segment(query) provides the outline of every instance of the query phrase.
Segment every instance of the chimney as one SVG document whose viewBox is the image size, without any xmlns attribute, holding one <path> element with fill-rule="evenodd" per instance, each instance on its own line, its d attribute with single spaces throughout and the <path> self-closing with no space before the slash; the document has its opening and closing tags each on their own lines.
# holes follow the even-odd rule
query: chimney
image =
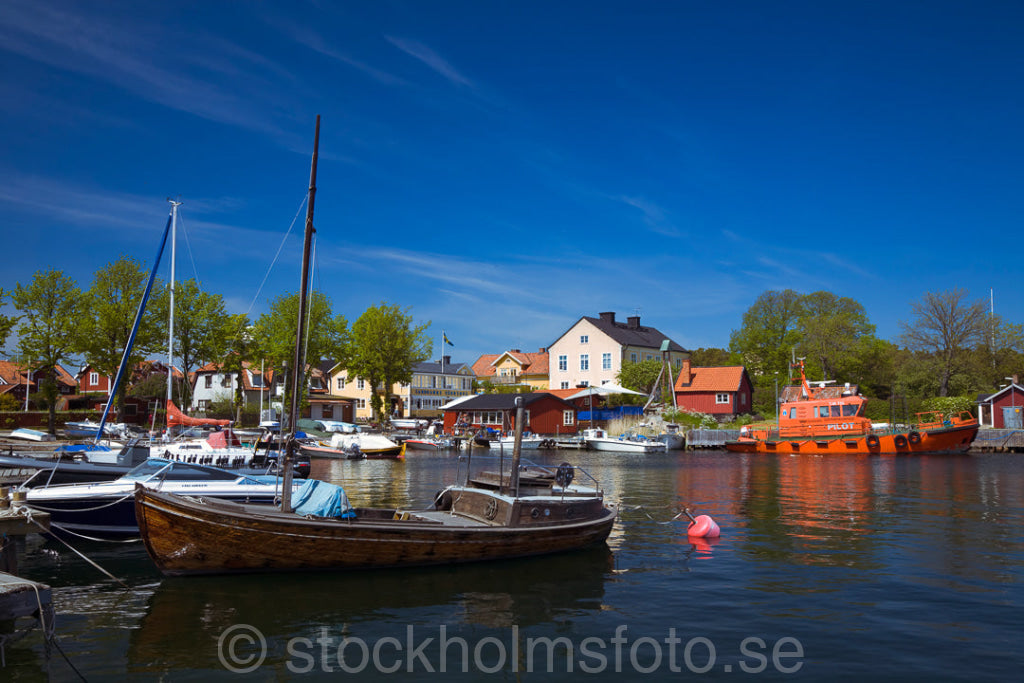
<svg viewBox="0 0 1024 683">
<path fill-rule="evenodd" d="M 627 318 L 627 327 L 634 330 L 639 329 L 640 325 L 640 316 L 631 316 Z"/>
<path fill-rule="evenodd" d="M 688 385 L 692 382 L 691 363 L 689 358 L 683 358 L 679 379 L 679 383 L 683 385 Z"/>
<path fill-rule="evenodd" d="M 615 323 L 615 312 L 614 311 L 610 312 L 601 312 L 599 315 L 601 320 L 608 323 L 613 324 Z"/>
<path fill-rule="evenodd" d="M 547 349 L 544 347 L 540 347 L 538 352 L 539 354 L 543 354 L 547 352 Z"/>
</svg>

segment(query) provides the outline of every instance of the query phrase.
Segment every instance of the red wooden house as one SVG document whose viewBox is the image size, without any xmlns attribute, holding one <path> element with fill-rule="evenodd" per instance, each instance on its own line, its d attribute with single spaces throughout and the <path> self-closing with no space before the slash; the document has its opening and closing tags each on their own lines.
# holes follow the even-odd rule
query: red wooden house
<svg viewBox="0 0 1024 683">
<path fill-rule="evenodd" d="M 546 392 L 516 394 L 481 394 L 461 401 L 444 411 L 444 432 L 450 434 L 474 432 L 482 428 L 488 428 L 498 432 L 510 434 L 514 432 L 516 411 L 515 397 L 523 397 L 525 417 L 524 430 L 542 435 L 575 434 L 577 430 L 576 409 L 574 405 L 558 397 Z"/>
<path fill-rule="evenodd" d="M 981 426 L 999 429 L 1021 429 L 1024 425 L 1024 387 L 1017 383 L 1014 376 L 1014 381 L 1008 386 L 993 394 L 985 396 L 979 396 L 979 415 Z"/>
<path fill-rule="evenodd" d="M 675 403 L 678 408 L 719 417 L 740 415 L 751 412 L 753 386 L 744 366 L 708 367 L 693 367 L 689 359 L 685 359 L 674 386 Z"/>
</svg>

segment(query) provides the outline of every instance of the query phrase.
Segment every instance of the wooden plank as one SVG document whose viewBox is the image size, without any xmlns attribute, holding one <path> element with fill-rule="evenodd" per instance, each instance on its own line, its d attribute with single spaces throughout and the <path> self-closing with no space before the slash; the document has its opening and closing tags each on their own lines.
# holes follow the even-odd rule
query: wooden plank
<svg viewBox="0 0 1024 683">
<path fill-rule="evenodd" d="M 44 608 L 51 603 L 52 594 L 49 586 L 4 573 L 0 573 L 0 621 L 7 621 L 22 617 L 34 615 L 39 609 L 40 603 Z"/>
</svg>

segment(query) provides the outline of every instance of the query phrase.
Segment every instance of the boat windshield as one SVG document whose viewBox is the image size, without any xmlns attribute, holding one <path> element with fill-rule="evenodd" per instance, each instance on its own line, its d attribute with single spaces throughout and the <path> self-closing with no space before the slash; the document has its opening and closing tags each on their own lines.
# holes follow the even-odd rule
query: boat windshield
<svg viewBox="0 0 1024 683">
<path fill-rule="evenodd" d="M 212 467 L 174 461 L 161 458 L 150 458 L 129 471 L 121 478 L 126 480 L 145 481 L 154 478 L 164 480 L 187 481 L 233 481 L 238 479 L 239 475 Z"/>
<path fill-rule="evenodd" d="M 859 416 L 862 411 L 864 404 L 862 403 L 859 405 L 849 404 L 845 404 L 842 406 L 843 410 L 843 417 Z"/>
</svg>

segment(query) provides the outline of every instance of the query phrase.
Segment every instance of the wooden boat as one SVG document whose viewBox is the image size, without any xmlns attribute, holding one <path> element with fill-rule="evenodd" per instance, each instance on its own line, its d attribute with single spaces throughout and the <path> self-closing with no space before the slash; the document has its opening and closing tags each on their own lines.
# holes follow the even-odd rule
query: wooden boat
<svg viewBox="0 0 1024 683">
<path fill-rule="evenodd" d="M 962 453 L 968 450 L 979 429 L 979 420 L 966 412 L 953 416 L 946 416 L 936 411 L 918 413 L 916 423 L 902 427 L 875 430 L 865 414 L 867 399 L 849 389 L 814 387 L 807 381 L 802 361 L 794 366 L 800 368 L 801 380 L 799 398 L 782 402 L 777 428 L 743 429 L 739 438 L 725 443 L 726 450 L 743 453 L 886 454 Z"/>
<path fill-rule="evenodd" d="M 333 499 L 339 503 L 328 512 L 307 513 L 302 502 L 296 512 L 292 511 L 287 467 L 296 445 L 294 431 L 285 454 L 285 484 L 280 508 L 226 503 L 193 496 L 179 496 L 135 487 L 136 518 L 145 547 L 160 570 L 169 575 L 269 571 L 415 566 L 513 558 L 579 549 L 605 542 L 616 518 L 617 508 L 605 504 L 601 488 L 574 483 L 576 470 L 566 463 L 556 469 L 520 468 L 520 444 L 514 449 L 507 475 L 500 458 L 498 472 L 472 473 L 472 453 L 466 458 L 462 483 L 446 487 L 435 495 L 433 509 L 351 508 L 343 493 Z M 307 216 L 294 367 L 300 367 L 304 337 L 316 158 L 314 150 Z M 297 373 L 293 373 L 289 424 L 295 425 L 298 411 Z M 517 398 L 518 424 L 523 425 L 525 413 L 521 396 Z M 519 425 L 517 441 L 523 436 Z"/>
<path fill-rule="evenodd" d="M 565 466 L 554 471 L 545 468 L 519 469 L 523 475 L 517 488 L 509 486 L 509 478 L 485 473 L 439 491 L 433 510 L 410 510 L 391 508 L 353 508 L 354 518 L 309 518 L 267 506 L 234 504 L 223 501 L 168 494 L 143 487 L 135 489 L 136 517 L 147 550 L 162 573 L 169 575 L 267 571 L 396 567 L 470 562 L 548 554 L 585 548 L 605 542 L 615 520 L 617 507 L 604 503 L 601 489 L 568 483 L 558 473 L 571 471 Z"/>
</svg>

